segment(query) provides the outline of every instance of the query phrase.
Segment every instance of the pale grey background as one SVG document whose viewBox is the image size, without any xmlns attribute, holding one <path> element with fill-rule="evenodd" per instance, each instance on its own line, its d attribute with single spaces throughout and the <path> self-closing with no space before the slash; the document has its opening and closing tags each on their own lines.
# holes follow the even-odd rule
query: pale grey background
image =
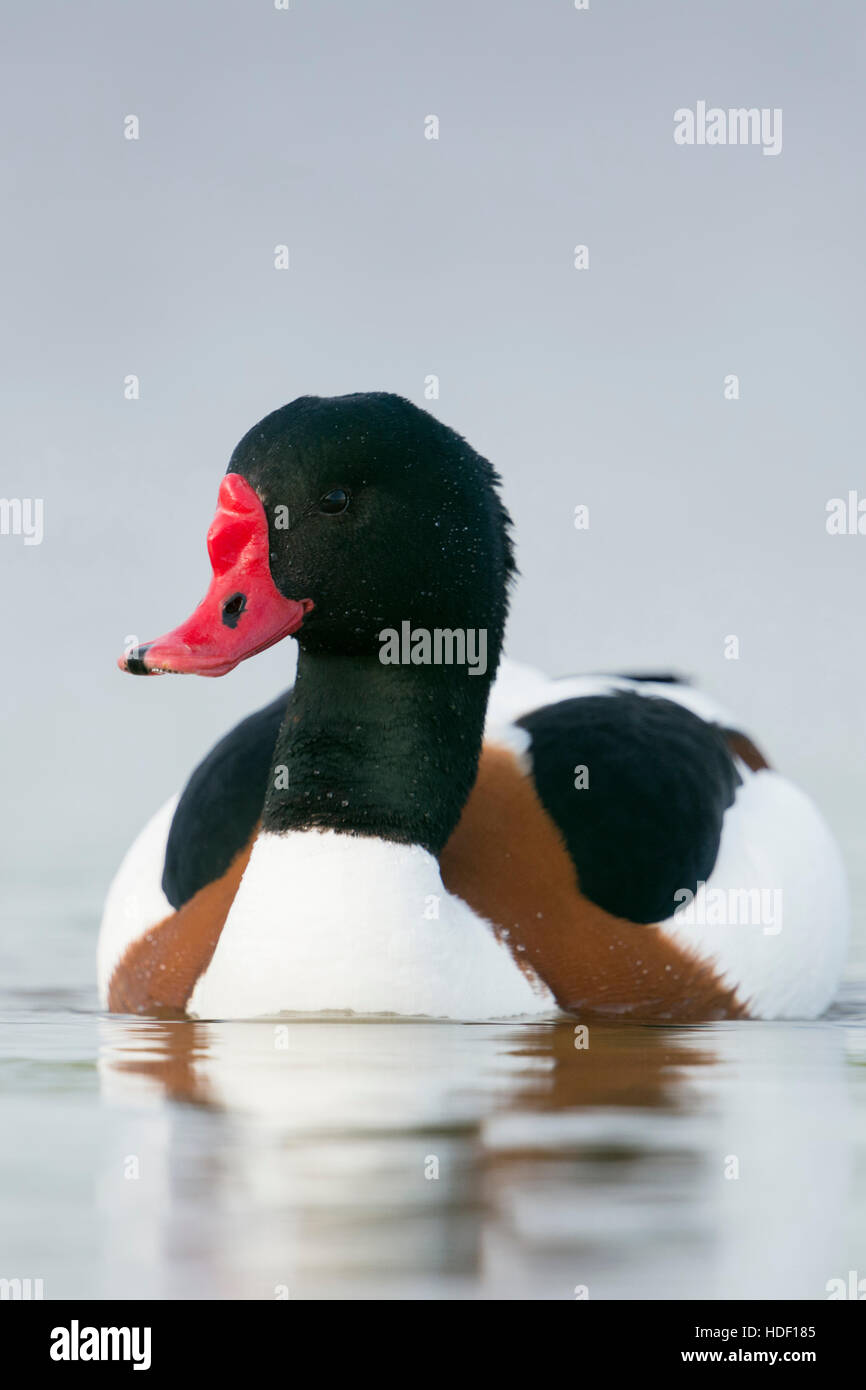
<svg viewBox="0 0 866 1390">
<path fill-rule="evenodd" d="M 8 876 L 35 887 L 57 873 L 99 899 L 118 858 L 143 821 L 228 726 L 288 683 L 290 643 L 217 680 L 129 680 L 113 665 L 128 633 L 150 638 L 183 619 L 206 587 L 205 533 L 231 447 L 258 417 L 299 394 L 390 388 L 422 404 L 425 375 L 442 379 L 436 411 L 498 465 L 516 525 L 522 577 L 514 599 L 509 653 L 555 672 L 675 666 L 731 704 L 776 762 L 818 795 L 858 871 L 862 821 L 865 537 L 827 537 L 826 499 L 866 485 L 863 452 L 862 100 L 866 10 L 855 2 L 597 0 L 582 14 L 568 0 L 293 2 L 288 14 L 264 0 L 154 0 L 134 5 L 46 1 L 5 16 L 0 62 L 2 333 L 2 495 L 44 497 L 46 535 L 40 548 L 0 536 L 4 609 L 2 848 Z M 777 159 L 752 148 L 683 149 L 673 145 L 673 110 L 696 103 L 783 107 L 783 148 Z M 740 402 L 723 400 L 723 376 L 740 374 Z M 571 268 L 576 242 L 590 245 L 590 271 Z M 123 400 L 125 374 L 141 376 L 141 401 Z M 273 246 L 290 246 L 292 270 L 273 270 Z M 591 531 L 573 530 L 576 503 L 591 506 Z M 723 659 L 726 634 L 740 636 L 741 660 Z M 129 112 L 142 121 L 137 144 L 122 138 Z M 423 138 L 428 113 L 441 119 L 439 142 Z"/>
</svg>

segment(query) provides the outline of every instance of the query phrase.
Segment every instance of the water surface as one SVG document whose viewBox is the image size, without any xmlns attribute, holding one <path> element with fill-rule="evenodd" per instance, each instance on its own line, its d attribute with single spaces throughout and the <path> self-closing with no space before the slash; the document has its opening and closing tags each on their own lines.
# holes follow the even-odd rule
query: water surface
<svg viewBox="0 0 866 1390">
<path fill-rule="evenodd" d="M 813 1024 L 732 1023 L 686 1027 L 590 1026 L 587 1048 L 572 1024 L 474 1025 L 332 1021 L 189 1023 L 109 1018 L 98 1013 L 91 977 L 95 926 L 93 902 L 30 888 L 14 901 L 2 951 L 0 1035 L 0 1277 L 43 1278 L 46 1298 L 576 1298 L 824 1298 L 827 1281 L 866 1267 L 866 977 L 856 969 L 829 1017 Z"/>
</svg>

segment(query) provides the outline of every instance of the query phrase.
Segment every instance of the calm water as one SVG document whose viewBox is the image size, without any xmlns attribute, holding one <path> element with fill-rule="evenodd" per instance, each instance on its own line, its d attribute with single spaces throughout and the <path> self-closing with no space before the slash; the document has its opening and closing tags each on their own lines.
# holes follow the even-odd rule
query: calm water
<svg viewBox="0 0 866 1390">
<path fill-rule="evenodd" d="M 823 1298 L 828 1279 L 866 1272 L 866 975 L 858 965 L 831 1017 L 814 1024 L 730 1024 L 681 1028 L 591 1027 L 588 1050 L 576 1049 L 573 1026 L 330 1022 L 192 1024 L 115 1020 L 97 1013 L 91 975 L 98 903 L 66 886 L 22 891 L 9 907 L 0 961 L 0 1090 L 0 1277 L 43 1278 L 46 1297 L 215 1298 L 333 1297 L 573 1299 L 579 1285 L 593 1298 Z"/>
</svg>

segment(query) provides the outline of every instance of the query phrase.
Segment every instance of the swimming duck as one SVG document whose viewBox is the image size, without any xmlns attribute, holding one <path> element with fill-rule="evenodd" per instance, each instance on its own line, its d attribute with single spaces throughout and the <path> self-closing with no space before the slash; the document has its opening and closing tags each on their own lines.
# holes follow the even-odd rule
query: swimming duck
<svg viewBox="0 0 866 1390">
<path fill-rule="evenodd" d="M 98 948 L 99 994 L 111 1011 L 210 1018 L 325 1013 L 481 1020 L 557 1014 L 684 1022 L 729 1018 L 815 1017 L 831 1002 L 843 966 L 847 927 L 846 882 L 836 844 L 811 800 L 776 772 L 726 713 L 693 689 L 668 677 L 582 677 L 555 681 L 500 659 L 514 563 L 509 523 L 494 468 L 449 427 L 397 395 L 368 392 L 332 398 L 302 397 L 265 417 L 241 440 L 231 457 L 207 540 L 213 576 L 205 598 L 187 621 L 160 639 L 126 650 L 118 664 L 130 674 L 185 673 L 218 676 L 289 635 L 299 647 L 295 686 L 229 732 L 143 830 L 119 868 L 106 902 Z"/>
</svg>

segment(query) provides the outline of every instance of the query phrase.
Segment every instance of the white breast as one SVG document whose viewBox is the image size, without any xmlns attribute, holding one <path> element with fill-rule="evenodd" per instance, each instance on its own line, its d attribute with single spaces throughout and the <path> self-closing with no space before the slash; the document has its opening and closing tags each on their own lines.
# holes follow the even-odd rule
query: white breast
<svg viewBox="0 0 866 1390">
<path fill-rule="evenodd" d="M 488 924 L 444 888 L 436 860 L 422 849 L 327 830 L 259 835 L 210 965 L 197 984 L 188 1011 L 199 1017 L 251 1017 L 289 1012 L 303 1014 L 340 1013 L 483 1020 L 552 1013 L 556 1009 L 551 993 L 529 972 L 522 969 Z"/>
</svg>

